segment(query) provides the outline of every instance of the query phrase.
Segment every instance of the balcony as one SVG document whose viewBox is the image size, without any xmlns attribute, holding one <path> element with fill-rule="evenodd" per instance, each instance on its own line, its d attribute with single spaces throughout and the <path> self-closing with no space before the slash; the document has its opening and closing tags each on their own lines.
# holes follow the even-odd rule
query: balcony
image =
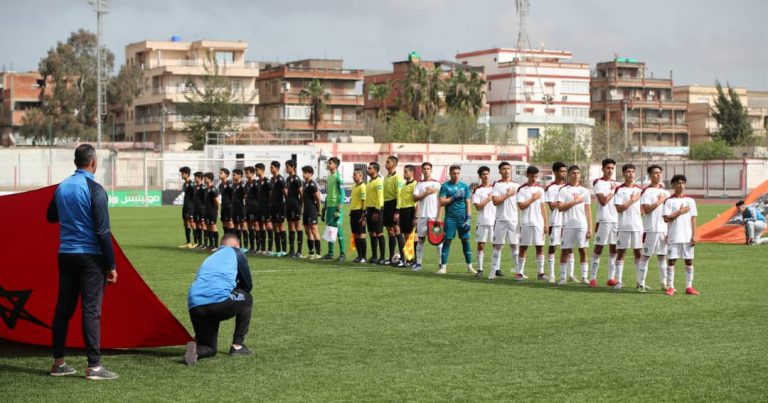
<svg viewBox="0 0 768 403">
<path fill-rule="evenodd" d="M 684 101 L 676 101 L 668 99 L 664 100 L 655 99 L 657 100 L 630 99 L 617 98 L 609 100 L 592 101 L 592 109 L 598 109 L 623 110 L 624 106 L 624 102 L 627 102 L 627 109 L 648 109 L 675 110 L 682 111 L 688 109 L 688 103 Z"/>
<path fill-rule="evenodd" d="M 141 65 L 142 70 L 148 71 L 152 69 L 151 75 L 156 75 L 164 73 L 169 73 L 175 75 L 201 75 L 206 74 L 206 67 L 207 61 L 199 60 L 152 60 Z M 220 74 L 224 76 L 237 77 L 259 77 L 259 66 L 258 62 L 248 61 L 243 62 L 223 63 L 217 63 L 221 69 Z"/>
<path fill-rule="evenodd" d="M 285 78 L 323 79 L 326 80 L 347 80 L 360 81 L 364 79 L 363 70 L 343 69 L 332 69 L 316 68 L 294 67 L 284 66 L 267 70 L 260 71 L 260 79 Z"/>
<path fill-rule="evenodd" d="M 134 118 L 133 125 L 136 127 L 146 131 L 160 131 L 163 125 L 163 115 L 150 115 L 148 116 L 142 116 Z M 180 130 L 185 128 L 186 123 L 192 120 L 192 116 L 177 114 L 166 114 L 164 121 L 166 131 L 167 130 Z M 240 118 L 236 118 L 231 121 L 241 127 L 250 127 L 258 124 L 258 118 L 255 116 L 245 116 Z"/>
<path fill-rule="evenodd" d="M 639 77 L 591 77 L 591 88 L 616 87 L 645 88 L 672 88 L 672 81 L 668 79 L 645 78 Z"/>
<path fill-rule="evenodd" d="M 350 94 L 330 94 L 330 99 L 325 103 L 329 105 L 339 105 L 360 106 L 364 106 L 364 99 L 362 95 Z M 304 104 L 308 101 L 301 102 L 299 93 L 295 92 L 282 94 L 282 103 L 287 104 Z"/>
<path fill-rule="evenodd" d="M 318 125 L 318 131 L 363 131 L 363 122 L 356 120 L 321 120 Z M 295 130 L 312 131 L 313 129 L 311 122 L 303 120 L 283 120 L 283 128 L 286 130 Z"/>
<path fill-rule="evenodd" d="M 170 87 L 155 87 L 146 90 L 134 100 L 134 104 L 139 106 L 144 105 L 155 104 L 164 102 L 181 103 L 189 102 L 187 96 L 192 96 L 193 92 L 190 88 Z M 241 103 L 256 104 L 259 102 L 259 93 L 258 89 L 248 88 L 239 88 Z"/>
</svg>

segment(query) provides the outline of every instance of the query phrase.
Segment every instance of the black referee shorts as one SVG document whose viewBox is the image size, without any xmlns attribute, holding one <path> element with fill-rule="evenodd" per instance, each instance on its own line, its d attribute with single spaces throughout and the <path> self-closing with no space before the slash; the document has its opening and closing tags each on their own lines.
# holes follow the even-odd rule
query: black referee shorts
<svg viewBox="0 0 768 403">
<path fill-rule="evenodd" d="M 352 210 L 350 213 L 350 220 L 351 232 L 354 234 L 364 234 L 366 229 L 364 224 L 359 223 L 361 219 L 364 215 L 366 211 L 362 210 Z"/>
<path fill-rule="evenodd" d="M 415 207 L 408 207 L 399 209 L 399 224 L 401 233 L 406 236 L 410 234 L 414 229 Z"/>
<path fill-rule="evenodd" d="M 397 223 L 394 219 L 394 215 L 396 210 L 397 204 L 397 200 L 390 200 L 384 202 L 382 213 L 382 219 L 384 227 L 391 227 L 397 225 Z"/>
<path fill-rule="evenodd" d="M 368 232 L 373 233 L 383 233 L 383 226 L 382 222 L 381 211 L 372 207 L 366 208 L 366 221 Z M 374 221 L 374 215 L 377 215 L 376 219 Z"/>
</svg>

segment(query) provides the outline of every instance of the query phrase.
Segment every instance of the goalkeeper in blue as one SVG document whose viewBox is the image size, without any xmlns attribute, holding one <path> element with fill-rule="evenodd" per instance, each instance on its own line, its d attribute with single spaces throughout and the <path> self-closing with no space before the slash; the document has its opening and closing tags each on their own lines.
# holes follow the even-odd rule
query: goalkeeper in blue
<svg viewBox="0 0 768 403">
<path fill-rule="evenodd" d="M 457 165 L 452 165 L 449 169 L 450 180 L 442 184 L 438 196 L 441 206 L 445 207 L 444 226 L 444 238 L 440 261 L 440 267 L 437 274 L 445 274 L 447 271 L 447 263 L 450 251 L 450 246 L 457 232 L 461 241 L 468 272 L 476 274 L 472 266 L 472 261 L 470 241 L 471 217 L 471 192 L 469 187 L 466 183 L 459 181 L 461 168 Z"/>
</svg>

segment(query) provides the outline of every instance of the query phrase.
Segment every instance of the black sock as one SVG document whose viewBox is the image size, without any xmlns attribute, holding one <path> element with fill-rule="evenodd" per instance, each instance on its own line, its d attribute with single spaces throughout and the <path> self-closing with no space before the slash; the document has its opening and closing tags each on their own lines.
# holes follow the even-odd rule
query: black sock
<svg viewBox="0 0 768 403">
<path fill-rule="evenodd" d="M 361 238 L 360 241 L 361 248 L 362 250 L 361 254 L 361 258 L 366 259 L 367 257 L 367 243 L 365 238 Z"/>
<path fill-rule="evenodd" d="M 186 242 L 189 243 L 191 242 L 190 235 L 190 228 L 186 227 L 185 228 L 185 232 Z"/>
<path fill-rule="evenodd" d="M 258 233 L 259 235 L 260 241 L 259 243 L 261 252 L 262 251 L 266 251 L 267 233 L 268 232 L 264 229 L 260 229 Z"/>
<path fill-rule="evenodd" d="M 303 231 L 297 231 L 297 253 L 300 254 L 301 254 L 302 250 L 303 238 Z"/>
<path fill-rule="evenodd" d="M 385 256 L 385 239 L 383 234 L 378 236 L 378 241 L 381 258 L 384 258 Z"/>
<path fill-rule="evenodd" d="M 216 231 L 212 231 L 210 232 L 211 240 L 211 247 L 217 247 L 218 241 L 218 232 Z"/>
<path fill-rule="evenodd" d="M 316 252 L 317 254 L 321 254 L 321 242 L 318 238 L 317 240 L 314 240 Z"/>
<path fill-rule="evenodd" d="M 250 247 L 252 250 L 256 249 L 255 239 L 256 235 L 256 231 L 252 229 L 248 229 L 247 232 L 248 232 L 247 236 Z"/>
<path fill-rule="evenodd" d="M 268 245 L 267 250 L 272 252 L 274 240 L 274 231 L 267 231 L 267 237 Z"/>
<path fill-rule="evenodd" d="M 360 239 L 355 237 L 354 239 L 354 243 L 357 253 L 357 257 L 358 259 L 364 256 L 362 253 L 362 249 Z"/>
<path fill-rule="evenodd" d="M 197 229 L 192 229 L 191 231 L 192 233 L 193 243 L 198 244 L 198 238 Z"/>
<path fill-rule="evenodd" d="M 371 248 L 372 250 L 371 260 L 377 260 L 378 256 L 378 250 L 377 246 L 378 244 L 378 237 L 374 236 L 375 235 L 370 235 Z"/>
<path fill-rule="evenodd" d="M 199 245 L 202 243 L 202 230 L 198 228 L 197 227 L 194 231 L 194 233 L 195 243 Z"/>
<path fill-rule="evenodd" d="M 294 255 L 295 253 L 295 242 L 296 232 L 292 230 L 290 231 L 289 232 L 289 239 L 290 255 Z"/>
<path fill-rule="evenodd" d="M 397 242 L 401 261 L 405 261 L 405 256 L 404 252 L 405 240 L 403 235 L 402 233 L 397 235 Z"/>
<path fill-rule="evenodd" d="M 308 237 L 307 238 L 308 251 L 309 255 L 313 255 L 314 253 L 314 240 Z"/>
<path fill-rule="evenodd" d="M 389 253 L 390 251 L 389 258 L 390 261 L 394 259 L 396 240 L 396 236 L 392 235 L 388 236 Z"/>
<path fill-rule="evenodd" d="M 287 234 L 285 230 L 284 230 L 280 232 L 280 236 L 282 251 L 283 252 L 285 253 L 287 250 Z"/>
</svg>

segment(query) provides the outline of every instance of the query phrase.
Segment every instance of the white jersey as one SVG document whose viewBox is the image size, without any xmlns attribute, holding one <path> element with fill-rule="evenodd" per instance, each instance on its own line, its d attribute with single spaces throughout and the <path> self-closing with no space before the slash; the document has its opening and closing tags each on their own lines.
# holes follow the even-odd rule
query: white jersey
<svg viewBox="0 0 768 403">
<path fill-rule="evenodd" d="M 417 206 L 416 217 L 423 218 L 436 219 L 438 215 L 439 200 L 438 199 L 438 193 L 436 192 L 425 197 L 417 202 Z M 418 196 L 433 188 L 439 190 L 441 184 L 437 181 L 430 180 L 417 183 L 414 189 L 414 196 Z"/>
<path fill-rule="evenodd" d="M 500 204 L 496 206 L 496 221 L 507 221 L 516 225 L 518 221 L 518 211 L 515 197 L 511 196 L 505 200 Z M 506 182 L 498 181 L 493 184 L 493 196 L 503 196 L 507 194 L 508 189 L 513 189 L 517 192 L 519 185 L 512 181 Z"/>
<path fill-rule="evenodd" d="M 557 201 L 563 203 L 568 203 L 574 200 L 578 195 L 582 196 L 583 200 L 582 202 L 573 206 L 569 209 L 562 213 L 562 222 L 563 228 L 580 229 L 587 229 L 589 228 L 584 207 L 585 205 L 589 206 L 591 203 L 591 196 L 589 190 L 588 190 L 582 186 L 573 186 L 569 184 L 565 184 L 559 191 Z"/>
<path fill-rule="evenodd" d="M 667 223 L 664 221 L 662 212 L 663 208 L 663 205 L 659 205 L 650 213 L 645 215 L 643 219 L 644 225 L 644 232 L 654 232 L 667 233 Z M 655 204 L 661 195 L 670 196 L 668 191 L 662 188 L 655 188 L 647 187 L 643 192 L 640 201 L 641 206 Z"/>
<path fill-rule="evenodd" d="M 618 231 L 623 231 L 642 232 L 643 228 L 640 200 L 638 199 L 625 210 L 618 214 Z M 625 204 L 635 195 L 639 196 L 642 192 L 642 188 L 636 185 L 630 187 L 623 184 L 615 189 L 615 194 L 613 200 L 613 205 Z"/>
<path fill-rule="evenodd" d="M 678 243 L 690 243 L 692 236 L 692 230 L 691 226 L 692 218 L 698 216 L 695 200 L 687 196 L 677 196 L 673 195 L 664 202 L 662 215 L 666 216 L 680 210 L 683 205 L 689 206 L 690 211 L 679 216 L 672 221 L 668 222 L 668 240 L 669 244 Z"/>
<path fill-rule="evenodd" d="M 523 184 L 519 187 L 516 199 L 517 203 L 525 202 L 531 199 L 536 194 L 540 195 L 539 199 L 530 204 L 528 208 L 520 211 L 520 226 L 543 228 L 544 224 L 544 218 L 541 209 L 544 203 L 545 193 L 543 188 L 534 184 L 534 185 Z"/>
<path fill-rule="evenodd" d="M 477 225 L 494 225 L 496 214 L 496 207 L 491 200 L 483 207 L 478 212 Z M 490 197 L 493 191 L 493 187 L 489 185 L 486 187 L 478 186 L 473 193 L 471 202 L 474 206 L 477 203 L 481 203 Z"/>
<path fill-rule="evenodd" d="M 553 183 L 548 185 L 545 191 L 545 202 L 549 203 L 552 202 L 557 202 L 557 198 L 560 190 L 564 184 L 559 184 Z M 556 208 L 551 210 L 549 224 L 553 227 L 558 227 L 562 226 L 562 213 Z"/>
<path fill-rule="evenodd" d="M 618 222 L 618 215 L 613 199 L 604 205 L 600 204 L 599 199 L 597 202 L 597 222 L 616 223 Z M 596 195 L 601 194 L 607 197 L 608 196 L 614 193 L 617 183 L 611 180 L 606 180 L 599 178 L 593 182 L 593 194 Z"/>
</svg>

